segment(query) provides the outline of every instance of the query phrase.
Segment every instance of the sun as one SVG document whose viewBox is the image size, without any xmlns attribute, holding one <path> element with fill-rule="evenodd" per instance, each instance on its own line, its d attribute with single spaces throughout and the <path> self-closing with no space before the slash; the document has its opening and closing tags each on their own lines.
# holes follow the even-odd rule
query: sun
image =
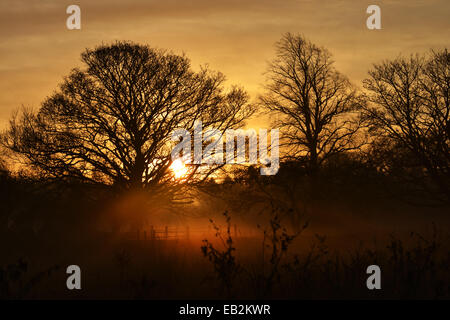
<svg viewBox="0 0 450 320">
<path fill-rule="evenodd" d="M 185 165 L 180 159 L 176 159 L 172 164 L 170 167 L 173 172 L 174 172 L 175 178 L 179 179 L 183 177 L 187 174 L 188 170 L 188 169 Z"/>
</svg>

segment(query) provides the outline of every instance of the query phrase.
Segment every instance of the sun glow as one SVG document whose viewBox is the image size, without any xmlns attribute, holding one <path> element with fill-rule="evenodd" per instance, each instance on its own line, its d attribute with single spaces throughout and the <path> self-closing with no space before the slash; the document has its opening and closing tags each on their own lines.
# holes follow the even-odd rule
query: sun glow
<svg viewBox="0 0 450 320">
<path fill-rule="evenodd" d="M 170 167 L 173 172 L 174 172 L 175 178 L 179 179 L 183 177 L 187 174 L 188 170 L 188 169 L 183 162 L 179 159 L 178 159 L 174 161 Z"/>
</svg>

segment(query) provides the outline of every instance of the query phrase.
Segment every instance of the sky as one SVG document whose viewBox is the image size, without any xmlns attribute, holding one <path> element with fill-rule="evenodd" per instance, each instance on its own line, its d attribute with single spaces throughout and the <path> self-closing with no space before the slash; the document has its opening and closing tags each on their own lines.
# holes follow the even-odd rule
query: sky
<svg viewBox="0 0 450 320">
<path fill-rule="evenodd" d="M 194 68 L 207 64 L 211 69 L 223 72 L 227 77 L 228 83 L 242 85 L 254 99 L 262 90 L 267 62 L 275 56 L 274 44 L 286 32 L 302 34 L 316 44 L 326 47 L 333 54 L 337 69 L 349 77 L 354 84 L 360 86 L 372 64 L 401 55 L 416 53 L 425 53 L 431 49 L 448 48 L 450 43 L 450 0 L 287 0 L 146 0 L 88 0 L 84 1 L 46 0 L 0 0 L 0 129 L 4 129 L 14 110 L 22 106 L 37 108 L 44 99 L 55 91 L 65 75 L 74 67 L 80 66 L 80 53 L 102 43 L 110 43 L 116 40 L 127 40 L 171 50 L 176 53 L 185 53 L 191 60 Z M 81 30 L 68 30 L 66 26 L 67 17 L 66 8 L 73 3 L 81 8 Z M 367 7 L 376 3 L 381 9 L 381 30 L 370 30 L 366 27 Z M 253 119 L 250 123 L 258 124 L 261 119 Z"/>
</svg>

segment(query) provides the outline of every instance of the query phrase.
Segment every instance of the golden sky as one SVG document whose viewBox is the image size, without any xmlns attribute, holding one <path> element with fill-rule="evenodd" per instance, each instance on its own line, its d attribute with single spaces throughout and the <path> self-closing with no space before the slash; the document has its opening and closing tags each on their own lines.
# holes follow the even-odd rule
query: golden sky
<svg viewBox="0 0 450 320">
<path fill-rule="evenodd" d="M 22 105 L 37 107 L 43 99 L 54 91 L 64 75 L 68 74 L 71 68 L 79 65 L 79 55 L 85 48 L 118 40 L 129 40 L 157 47 L 170 49 L 177 53 L 185 52 L 191 59 L 194 67 L 208 63 L 210 68 L 223 72 L 231 83 L 242 84 L 254 98 L 261 90 L 266 62 L 274 56 L 274 44 L 284 32 L 301 33 L 317 44 L 327 47 L 334 55 L 337 68 L 349 77 L 355 84 L 360 85 L 372 63 L 401 54 L 422 53 L 434 48 L 450 47 L 450 0 L 387 0 L 383 1 L 349 0 L 253 0 L 94 0 L 77 1 L 55 0 L 0 0 L 0 128 L 4 128 L 13 110 Z M 66 25 L 66 9 L 71 3 L 81 7 L 81 30 L 67 30 Z M 382 30 L 370 30 L 366 28 L 367 8 L 372 3 L 381 7 Z"/>
</svg>

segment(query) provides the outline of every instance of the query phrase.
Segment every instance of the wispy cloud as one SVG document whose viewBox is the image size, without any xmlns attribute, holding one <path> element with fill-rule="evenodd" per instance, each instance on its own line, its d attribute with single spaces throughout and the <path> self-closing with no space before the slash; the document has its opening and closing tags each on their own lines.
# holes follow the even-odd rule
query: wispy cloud
<svg viewBox="0 0 450 320">
<path fill-rule="evenodd" d="M 245 0 L 193 0 L 189 1 L 105 0 L 90 1 L 28 0 L 1 0 L 0 8 L 0 118 L 7 119 L 13 109 L 23 104 L 38 105 L 46 95 L 50 94 L 64 75 L 73 67 L 79 64 L 79 54 L 87 47 L 119 39 L 135 41 L 188 53 L 195 65 L 207 63 L 213 68 L 224 72 L 230 81 L 245 85 L 253 95 L 259 90 L 267 60 L 273 56 L 273 43 L 285 32 L 299 32 L 331 50 L 339 68 L 358 84 L 372 63 L 401 53 L 422 52 L 432 47 L 441 47 L 450 44 L 450 0 L 393 0 L 375 1 L 382 9 L 382 31 L 370 31 L 365 28 L 366 7 L 374 1 L 346 0 L 327 1 L 323 0 Z M 79 4 L 82 10 L 82 30 L 70 31 L 65 28 L 66 7 L 71 4 Z"/>
</svg>

